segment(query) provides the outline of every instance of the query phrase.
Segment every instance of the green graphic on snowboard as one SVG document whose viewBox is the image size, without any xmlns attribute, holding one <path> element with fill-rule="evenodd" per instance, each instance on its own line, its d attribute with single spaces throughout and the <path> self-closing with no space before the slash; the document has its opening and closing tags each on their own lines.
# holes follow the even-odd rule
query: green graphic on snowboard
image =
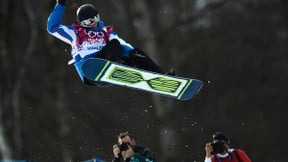
<svg viewBox="0 0 288 162">
<path fill-rule="evenodd" d="M 145 80 L 140 72 L 134 71 L 124 68 L 119 67 L 115 67 L 111 72 L 109 76 L 108 77 L 109 80 L 113 80 L 119 82 L 121 82 L 127 84 L 134 84 L 142 82 L 146 82 L 152 90 L 153 89 L 159 91 L 171 93 L 175 93 L 178 89 L 180 87 L 181 83 L 180 81 L 169 79 L 171 78 L 160 77 L 152 78 L 154 79 Z"/>
</svg>

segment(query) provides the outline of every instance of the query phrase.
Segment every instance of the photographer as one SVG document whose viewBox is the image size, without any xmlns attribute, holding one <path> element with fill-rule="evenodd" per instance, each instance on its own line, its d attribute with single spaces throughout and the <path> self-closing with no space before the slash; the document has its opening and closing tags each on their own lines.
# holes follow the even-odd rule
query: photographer
<svg viewBox="0 0 288 162">
<path fill-rule="evenodd" d="M 213 135 L 213 140 L 212 144 L 211 142 L 206 144 L 205 149 L 206 153 L 205 162 L 251 162 L 251 161 L 248 156 L 247 156 L 243 150 L 239 149 L 230 148 L 230 140 L 224 135 L 220 132 L 218 132 Z"/>
<path fill-rule="evenodd" d="M 155 162 L 154 155 L 154 154 L 150 149 L 142 147 L 143 146 L 136 145 L 136 142 L 134 138 L 127 132 L 121 132 L 118 137 L 118 144 L 113 145 L 113 149 L 114 159 L 111 161 L 114 162 L 122 162 L 120 161 L 127 162 L 151 162 Z"/>
</svg>

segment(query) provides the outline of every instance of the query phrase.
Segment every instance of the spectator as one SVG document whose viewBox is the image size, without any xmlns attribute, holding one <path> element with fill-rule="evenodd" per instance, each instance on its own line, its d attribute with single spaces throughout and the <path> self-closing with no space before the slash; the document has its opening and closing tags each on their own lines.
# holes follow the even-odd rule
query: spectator
<svg viewBox="0 0 288 162">
<path fill-rule="evenodd" d="M 230 148 L 230 140 L 224 135 L 220 132 L 218 132 L 213 135 L 213 140 L 212 144 L 211 142 L 206 144 L 205 149 L 206 153 L 205 162 L 251 162 L 251 161 L 244 151 L 240 149 Z"/>
<path fill-rule="evenodd" d="M 120 162 L 122 161 L 125 162 L 137 162 L 135 161 L 142 162 L 155 162 L 154 154 L 150 149 L 137 145 L 135 139 L 127 132 L 121 132 L 118 137 L 118 144 L 113 145 L 114 160 L 113 158 L 112 162 Z"/>
</svg>

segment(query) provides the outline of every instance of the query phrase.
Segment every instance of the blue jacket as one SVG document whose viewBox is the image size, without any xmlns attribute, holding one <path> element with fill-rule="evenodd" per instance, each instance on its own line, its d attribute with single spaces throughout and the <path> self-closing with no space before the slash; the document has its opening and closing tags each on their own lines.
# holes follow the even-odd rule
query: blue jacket
<svg viewBox="0 0 288 162">
<path fill-rule="evenodd" d="M 113 31 L 113 27 L 109 26 L 105 26 L 103 21 L 98 21 L 98 27 L 93 29 L 83 28 L 76 23 L 68 26 L 61 24 L 62 18 L 66 7 L 57 3 L 54 8 L 49 17 L 48 16 L 47 29 L 48 33 L 61 40 L 66 43 L 71 44 L 71 50 L 72 60 L 68 64 L 74 63 L 74 65 L 82 81 L 84 78 L 83 73 L 81 67 L 83 63 L 86 59 L 91 57 L 95 57 L 100 50 L 106 45 L 106 42 L 115 39 L 119 40 L 119 41 L 122 46 L 123 50 L 123 56 L 128 57 L 128 51 L 133 49 L 133 46 L 126 42 L 122 39 Z"/>
</svg>

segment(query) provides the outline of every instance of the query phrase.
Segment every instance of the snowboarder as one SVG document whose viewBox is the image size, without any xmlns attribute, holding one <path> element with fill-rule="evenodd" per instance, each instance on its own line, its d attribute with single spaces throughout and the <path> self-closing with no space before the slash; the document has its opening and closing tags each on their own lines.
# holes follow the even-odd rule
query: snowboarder
<svg viewBox="0 0 288 162">
<path fill-rule="evenodd" d="M 130 66 L 137 67 L 142 69 L 156 72 L 163 73 L 163 72 L 158 65 L 154 63 L 152 59 L 139 49 L 135 48 L 130 44 L 126 42 L 121 38 L 113 30 L 113 26 L 105 26 L 103 21 L 101 20 L 98 12 L 96 8 L 91 4 L 85 4 L 79 7 L 76 13 L 77 19 L 77 23 L 68 26 L 60 24 L 65 10 L 65 0 L 57 0 L 55 6 L 48 19 L 47 26 L 47 31 L 52 35 L 66 43 L 70 44 L 72 48 L 71 52 L 73 59 L 67 63 L 70 64 L 74 64 L 75 67 L 82 81 L 86 84 L 91 84 L 85 78 L 81 69 L 83 62 L 89 58 L 95 57 L 117 62 Z M 169 74 L 173 76 L 173 71 Z"/>
</svg>

